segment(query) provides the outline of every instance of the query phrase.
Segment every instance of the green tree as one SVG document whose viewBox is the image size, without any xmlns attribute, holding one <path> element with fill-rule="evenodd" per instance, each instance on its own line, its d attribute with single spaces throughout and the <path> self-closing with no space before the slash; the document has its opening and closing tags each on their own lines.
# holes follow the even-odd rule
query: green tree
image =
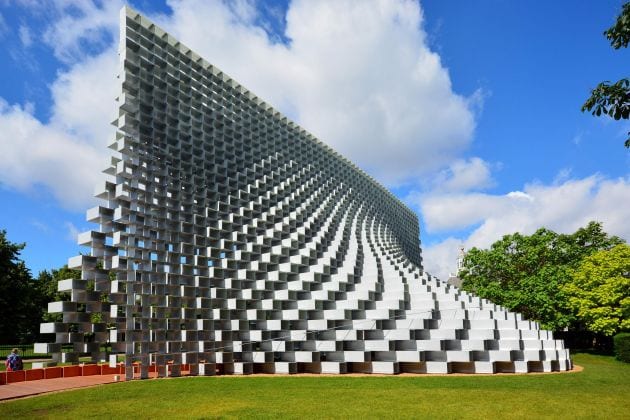
<svg viewBox="0 0 630 420">
<path fill-rule="evenodd" d="M 40 312 L 40 317 L 43 322 L 61 322 L 62 314 L 50 314 L 46 311 L 48 302 L 61 301 L 67 301 L 70 297 L 68 292 L 58 292 L 58 281 L 68 279 L 81 279 L 81 270 L 70 269 L 65 265 L 59 269 L 45 270 L 40 272 L 35 283 L 35 287 L 37 291 L 37 298 L 36 305 Z"/>
<path fill-rule="evenodd" d="M 23 261 L 19 257 L 26 244 L 13 243 L 7 239 L 5 230 L 0 230 L 0 344 L 28 343 L 37 335 L 38 331 L 33 318 L 33 310 L 36 309 L 33 303 L 33 291 L 31 287 L 31 276 Z"/>
<path fill-rule="evenodd" d="M 567 283 L 562 287 L 568 299 L 569 306 L 590 331 L 608 336 L 612 336 L 620 331 L 630 330 L 630 246 L 623 243 L 608 250 L 602 250 L 584 258 L 580 265 L 570 272 L 572 281 Z"/>
<path fill-rule="evenodd" d="M 630 79 L 623 78 L 615 83 L 608 81 L 598 84 L 596 88 L 591 91 L 591 95 L 582 106 L 582 112 L 588 111 L 597 116 L 604 114 L 609 116 L 617 120 L 630 118 Z M 615 49 L 626 48 L 630 40 L 630 2 L 623 4 L 621 13 L 617 18 L 616 23 L 603 33 Z M 625 142 L 625 147 L 630 147 L 630 131 Z"/>
<path fill-rule="evenodd" d="M 47 299 L 48 302 L 64 300 L 68 300 L 68 292 L 58 292 L 58 281 L 69 279 L 81 279 L 81 270 L 69 269 L 67 265 L 65 265 L 59 269 L 45 270 L 40 272 L 37 279 L 38 287 L 41 292 L 43 298 Z"/>
<path fill-rule="evenodd" d="M 570 270 L 574 267 L 586 256 L 603 249 L 609 249 L 623 242 L 620 238 L 608 235 L 604 232 L 600 223 L 590 222 L 586 227 L 578 229 L 574 234 L 558 234 L 543 227 L 530 236 L 518 234 L 507 235 L 495 243 L 487 250 L 472 248 L 465 257 L 463 270 L 460 275 L 463 281 L 462 288 L 510 309 L 522 313 L 526 318 L 539 321 L 544 328 L 557 330 L 573 325 L 576 320 L 561 286 L 570 279 Z"/>
<path fill-rule="evenodd" d="M 33 279 L 25 264 L 20 258 L 20 252 L 24 249 L 25 244 L 12 243 L 7 239 L 5 230 L 0 230 L 0 344 L 32 343 L 38 340 L 40 323 L 45 322 L 59 322 L 62 318 L 61 314 L 47 314 L 47 304 L 54 301 L 69 300 L 69 293 L 58 293 L 57 284 L 59 280 L 80 278 L 81 270 L 71 270 L 67 266 L 49 271 L 45 270 L 39 273 L 37 279 Z"/>
</svg>

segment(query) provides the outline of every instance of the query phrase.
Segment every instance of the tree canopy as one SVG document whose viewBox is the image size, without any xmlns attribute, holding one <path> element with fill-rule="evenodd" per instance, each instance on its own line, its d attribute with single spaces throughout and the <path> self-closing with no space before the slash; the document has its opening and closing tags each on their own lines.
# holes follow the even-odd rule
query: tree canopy
<svg viewBox="0 0 630 420">
<path fill-rule="evenodd" d="M 582 111 L 588 111 L 596 116 L 607 115 L 617 120 L 622 119 L 626 120 L 630 118 L 630 79 L 623 78 L 614 83 L 607 81 L 601 82 L 591 91 L 591 95 L 582 106 Z M 623 4 L 621 13 L 617 18 L 616 23 L 603 33 L 615 49 L 626 48 L 630 40 L 630 2 Z M 624 145 L 630 148 L 630 131 Z"/>
<path fill-rule="evenodd" d="M 630 41 L 630 2 L 626 2 L 622 7 L 622 12 L 617 18 L 615 24 L 605 31 L 604 34 L 611 43 L 611 46 L 616 49 L 627 47 Z"/>
<path fill-rule="evenodd" d="M 33 324 L 31 315 L 36 308 L 33 302 L 33 291 L 31 287 L 31 274 L 20 257 L 20 252 L 24 249 L 25 244 L 14 243 L 8 240 L 5 230 L 0 230 L 0 343 L 7 344 L 29 342 L 37 335 L 39 326 Z"/>
<path fill-rule="evenodd" d="M 505 236 L 494 244 L 487 250 L 472 248 L 466 255 L 463 269 L 460 275 L 463 281 L 462 288 L 510 309 L 522 313 L 526 318 L 539 321 L 544 329 L 559 330 L 573 325 L 576 321 L 575 313 L 569 305 L 562 286 L 571 279 L 571 269 L 579 265 L 583 258 L 600 250 L 606 250 L 624 242 L 619 237 L 606 235 L 600 223 L 590 222 L 586 227 L 578 229 L 574 234 L 559 234 L 543 227 L 530 236 L 517 233 Z"/>
<path fill-rule="evenodd" d="M 572 281 L 564 285 L 563 290 L 567 297 L 569 306 L 589 330 L 608 336 L 612 336 L 619 331 L 630 330 L 630 245 L 620 244 L 611 249 L 598 251 L 584 258 L 577 268 L 570 271 Z"/>
<path fill-rule="evenodd" d="M 49 302 L 70 300 L 69 292 L 58 292 L 58 281 L 68 279 L 77 279 L 81 278 L 81 271 L 70 269 L 65 265 L 59 269 L 45 270 L 40 272 L 37 278 L 34 282 L 34 286 L 36 290 L 36 304 L 40 311 L 40 317 L 43 322 L 60 322 L 62 317 L 60 313 L 49 314 L 46 309 Z"/>
<path fill-rule="evenodd" d="M 36 279 L 32 277 L 24 262 L 20 258 L 20 253 L 24 248 L 26 244 L 13 243 L 6 238 L 6 231 L 0 229 L 0 344 L 12 344 L 33 343 L 38 339 L 40 322 L 53 322 L 61 320 L 61 314 L 47 314 L 47 304 L 52 301 L 69 300 L 68 293 L 58 293 L 57 284 L 59 280 L 74 278 L 80 278 L 81 272 L 77 270 L 70 270 L 67 266 L 49 271 L 45 270 L 39 273 Z"/>
</svg>

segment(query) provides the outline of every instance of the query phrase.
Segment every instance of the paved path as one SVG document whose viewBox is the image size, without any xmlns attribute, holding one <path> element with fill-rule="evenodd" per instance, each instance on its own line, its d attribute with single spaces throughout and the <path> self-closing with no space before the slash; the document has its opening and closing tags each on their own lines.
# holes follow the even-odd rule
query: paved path
<svg viewBox="0 0 630 420">
<path fill-rule="evenodd" d="M 79 388 L 115 382 L 114 375 L 95 375 L 93 376 L 87 376 L 64 378 L 47 379 L 31 381 L 18 382 L 4 385 L 0 385 L 0 401 L 17 398 L 35 395 L 50 392 L 66 390 L 75 388 Z M 121 381 L 123 379 L 121 374 Z"/>
</svg>

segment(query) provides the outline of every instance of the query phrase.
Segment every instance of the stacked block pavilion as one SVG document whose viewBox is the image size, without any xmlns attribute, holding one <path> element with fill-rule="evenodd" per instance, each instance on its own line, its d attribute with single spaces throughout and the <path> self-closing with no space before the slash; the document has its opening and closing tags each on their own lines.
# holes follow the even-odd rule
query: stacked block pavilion
<svg viewBox="0 0 630 420">
<path fill-rule="evenodd" d="M 48 312 L 62 313 L 62 322 L 41 324 L 41 332 L 55 335 L 55 342 L 35 345 L 39 352 L 54 352 L 56 361 L 77 362 L 80 353 L 90 353 L 95 361 L 105 357 L 104 346 L 109 346 L 111 364 L 124 355 L 127 378 L 134 378 L 133 363 L 139 363 L 139 377 L 147 377 L 150 365 L 155 365 L 159 376 L 179 375 L 183 365 L 193 374 L 299 373 L 500 372 L 550 371 L 571 369 L 569 353 L 550 332 L 539 329 L 537 324 L 492 303 L 453 288 L 423 272 L 417 216 L 368 175 L 135 11 L 125 7 L 121 12 L 119 110 L 110 166 L 104 171 L 111 177 L 98 194 L 103 204 L 87 211 L 87 220 L 98 224 L 98 229 L 80 235 L 79 242 L 92 251 L 69 260 L 69 267 L 81 270 L 82 279 L 61 281 L 58 289 L 69 294 L 67 301 L 49 303 Z"/>
</svg>

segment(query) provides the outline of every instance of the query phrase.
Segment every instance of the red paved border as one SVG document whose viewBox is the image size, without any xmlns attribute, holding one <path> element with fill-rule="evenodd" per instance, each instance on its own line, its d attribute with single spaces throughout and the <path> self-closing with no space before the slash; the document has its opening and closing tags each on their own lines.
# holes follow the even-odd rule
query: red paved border
<svg viewBox="0 0 630 420">
<path fill-rule="evenodd" d="M 7 372 L 6 373 L 6 383 L 9 384 L 18 382 L 22 382 L 26 380 L 26 375 L 24 370 L 21 371 Z"/>
<path fill-rule="evenodd" d="M 45 370 L 42 368 L 38 368 L 34 369 L 30 369 L 25 371 L 25 380 L 28 381 L 36 380 L 40 380 L 45 378 Z"/>
<path fill-rule="evenodd" d="M 97 364 L 77 365 L 31 369 L 14 372 L 0 372 L 0 401 L 51 392 L 109 383 L 120 381 L 124 381 L 125 366 L 121 362 L 112 368 L 107 364 Z M 156 369 L 153 364 L 149 369 L 149 378 L 157 377 Z M 135 376 L 139 376 L 140 372 L 139 366 L 134 364 L 133 370 Z M 182 375 L 187 373 L 188 365 L 182 365 Z"/>
</svg>

